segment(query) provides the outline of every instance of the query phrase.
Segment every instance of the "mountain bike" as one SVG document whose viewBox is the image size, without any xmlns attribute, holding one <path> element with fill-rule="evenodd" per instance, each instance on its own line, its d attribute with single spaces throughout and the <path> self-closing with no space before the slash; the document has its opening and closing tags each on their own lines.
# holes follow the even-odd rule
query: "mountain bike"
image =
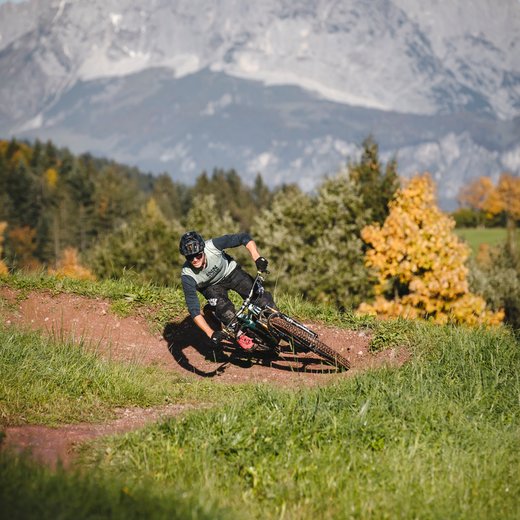
<svg viewBox="0 0 520 520">
<path fill-rule="evenodd" d="M 339 370 L 349 370 L 350 362 L 340 354 L 320 340 L 318 334 L 303 324 L 269 305 L 259 305 L 258 301 L 264 292 L 264 273 L 257 274 L 249 294 L 227 326 L 222 329 L 227 340 L 243 351 L 258 352 L 269 352 L 280 355 L 282 343 L 289 345 L 293 351 L 313 352 L 326 362 L 334 366 Z M 249 341 L 244 342 L 244 334 Z"/>
</svg>

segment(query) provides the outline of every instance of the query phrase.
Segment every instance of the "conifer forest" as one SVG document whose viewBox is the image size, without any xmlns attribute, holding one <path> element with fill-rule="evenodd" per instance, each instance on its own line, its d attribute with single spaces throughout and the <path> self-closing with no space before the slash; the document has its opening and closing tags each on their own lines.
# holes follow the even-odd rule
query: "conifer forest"
<svg viewBox="0 0 520 520">
<path fill-rule="evenodd" d="M 459 196 L 460 209 L 448 216 L 436 206 L 434 182 L 425 172 L 405 181 L 399 177 L 397 160 L 381 162 L 377 143 L 369 136 L 362 144 L 362 153 L 358 161 L 347 160 L 339 172 L 323 178 L 313 193 L 305 193 L 295 183 L 269 188 L 259 172 L 252 186 L 246 184 L 235 170 L 214 169 L 211 173 L 202 172 L 190 186 L 174 181 L 167 172 L 156 175 L 88 154 L 76 155 L 49 142 L 0 141 L 0 275 L 7 276 L 10 271 L 43 271 L 58 276 L 87 277 L 100 279 L 127 276 L 158 285 L 177 286 L 182 259 L 178 251 L 179 236 L 186 230 L 195 229 L 206 238 L 239 231 L 249 231 L 272 266 L 274 290 L 348 310 L 388 317 L 424 318 L 441 323 L 496 324 L 504 321 L 517 329 L 520 325 L 520 255 L 515 232 L 520 217 L 520 180 L 504 172 L 496 186 L 484 176 L 466 186 Z M 470 255 L 469 247 L 455 236 L 455 226 L 501 226 L 507 228 L 507 241 L 497 247 L 480 249 L 477 255 Z M 250 259 L 239 249 L 230 252 L 251 271 Z"/>
</svg>

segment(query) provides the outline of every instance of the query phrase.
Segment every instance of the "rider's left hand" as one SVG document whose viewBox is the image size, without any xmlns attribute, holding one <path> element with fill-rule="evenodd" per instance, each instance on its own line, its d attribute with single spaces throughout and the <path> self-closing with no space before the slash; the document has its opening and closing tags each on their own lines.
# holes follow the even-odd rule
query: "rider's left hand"
<svg viewBox="0 0 520 520">
<path fill-rule="evenodd" d="M 219 331 L 214 331 L 210 339 L 211 339 L 212 344 L 216 347 L 220 346 L 221 343 L 224 338 L 225 340 L 225 336 L 223 332 L 224 331 L 217 330 Z"/>
<path fill-rule="evenodd" d="M 255 261 L 256 266 L 258 271 L 261 272 L 266 272 L 268 267 L 268 262 L 266 258 L 262 257 L 258 257 Z"/>
</svg>

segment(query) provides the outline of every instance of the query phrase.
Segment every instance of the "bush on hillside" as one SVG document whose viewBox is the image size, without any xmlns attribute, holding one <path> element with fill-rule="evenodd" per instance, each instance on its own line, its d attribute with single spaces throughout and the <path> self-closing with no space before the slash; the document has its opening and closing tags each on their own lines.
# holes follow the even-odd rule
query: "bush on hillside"
<svg viewBox="0 0 520 520">
<path fill-rule="evenodd" d="M 96 278 L 90 270 L 80 264 L 77 249 L 70 247 L 64 250 L 58 263 L 56 269 L 49 269 L 48 273 L 59 278 L 68 278 L 80 280 L 90 280 L 95 282 Z"/>
<path fill-rule="evenodd" d="M 162 285 L 169 285 L 176 276 L 180 265 L 178 242 L 181 231 L 179 224 L 165 219 L 154 200 L 150 199 L 146 207 L 142 209 L 141 215 L 122 226 L 115 232 L 105 237 L 93 250 L 89 256 L 89 265 L 99 278 L 119 278 L 125 275 L 128 271 L 136 273 L 138 279 L 144 282 L 152 282 Z"/>
<path fill-rule="evenodd" d="M 495 248 L 482 250 L 477 258 L 470 263 L 470 274 L 469 279 L 471 290 L 483 296 L 490 308 L 494 310 L 503 309 L 505 314 L 505 322 L 513 327 L 516 331 L 520 331 L 520 255 L 512 253 L 509 245 L 505 244 Z"/>
</svg>

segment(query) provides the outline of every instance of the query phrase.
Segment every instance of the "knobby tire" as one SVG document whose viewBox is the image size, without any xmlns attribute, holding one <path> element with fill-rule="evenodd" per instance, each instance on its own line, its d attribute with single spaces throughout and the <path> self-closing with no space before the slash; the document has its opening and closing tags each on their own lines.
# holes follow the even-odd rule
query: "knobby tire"
<svg viewBox="0 0 520 520">
<path fill-rule="evenodd" d="M 294 339 L 295 343 L 314 352 L 329 362 L 343 369 L 348 370 L 350 367 L 350 362 L 340 354 L 314 336 L 299 328 L 293 324 L 287 321 L 281 316 L 273 316 L 270 320 L 270 324 L 274 329 L 279 331 Z"/>
</svg>

